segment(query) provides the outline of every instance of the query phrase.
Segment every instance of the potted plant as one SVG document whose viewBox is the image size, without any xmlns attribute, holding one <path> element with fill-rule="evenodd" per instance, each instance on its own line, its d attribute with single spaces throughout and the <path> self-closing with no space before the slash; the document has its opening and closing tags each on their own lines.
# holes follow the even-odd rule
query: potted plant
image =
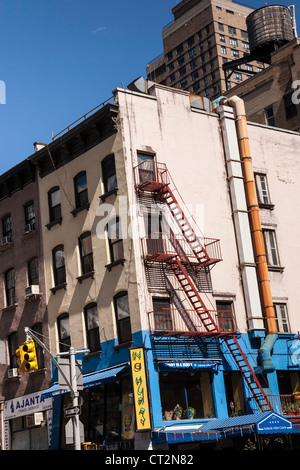
<svg viewBox="0 0 300 470">
<path fill-rule="evenodd" d="M 183 410 L 181 406 L 178 404 L 174 407 L 173 414 L 174 419 L 179 420 L 181 419 Z"/>
<path fill-rule="evenodd" d="M 194 417 L 196 413 L 196 412 L 195 408 L 191 407 L 188 407 L 188 410 L 185 410 L 184 413 L 185 417 L 189 419 L 194 419 Z"/>
</svg>

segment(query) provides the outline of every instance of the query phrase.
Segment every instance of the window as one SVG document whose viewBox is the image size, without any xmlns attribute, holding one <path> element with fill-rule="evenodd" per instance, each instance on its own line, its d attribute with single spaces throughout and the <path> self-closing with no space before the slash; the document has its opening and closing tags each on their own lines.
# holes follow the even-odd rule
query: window
<svg viewBox="0 0 300 470">
<path fill-rule="evenodd" d="M 244 41 L 242 41 L 242 47 L 247 50 L 250 48 L 249 43 Z"/>
<path fill-rule="evenodd" d="M 207 35 L 210 31 L 210 27 L 208 24 L 205 28 Z"/>
<path fill-rule="evenodd" d="M 284 97 L 284 103 L 285 109 L 286 119 L 290 119 L 296 116 L 297 116 L 297 108 L 296 104 L 293 103 L 292 98 L 293 92 L 286 95 Z"/>
<path fill-rule="evenodd" d="M 138 153 L 137 155 L 138 159 L 139 177 L 139 182 L 142 183 L 150 181 L 156 181 L 156 168 L 155 164 L 154 157 L 153 155 Z"/>
<path fill-rule="evenodd" d="M 234 72 L 234 76 L 236 80 L 242 80 L 242 74 L 238 72 Z"/>
<path fill-rule="evenodd" d="M 271 205 L 267 181 L 267 176 L 264 174 L 255 174 L 255 179 L 258 198 L 258 200 L 259 204 L 264 205 Z"/>
<path fill-rule="evenodd" d="M 79 173 L 79 174 L 75 176 L 74 181 L 75 200 L 76 208 L 78 208 L 88 204 L 88 193 L 87 184 L 86 171 L 85 173 L 84 171 Z"/>
<path fill-rule="evenodd" d="M 129 307 L 128 296 L 127 292 L 122 292 L 114 297 L 114 303 L 117 325 L 118 339 L 119 343 L 123 343 L 131 341 L 132 337 L 130 319 L 130 314 Z"/>
<path fill-rule="evenodd" d="M 87 336 L 87 346 L 90 352 L 98 351 L 101 349 L 100 344 L 99 320 L 98 314 L 97 303 L 92 303 L 87 305 L 84 310 L 86 330 Z"/>
<path fill-rule="evenodd" d="M 225 42 L 225 37 L 222 33 L 221 35 L 220 33 L 219 38 L 221 42 Z"/>
<path fill-rule="evenodd" d="M 53 264 L 54 278 L 55 286 L 63 285 L 66 281 L 65 261 L 64 246 L 62 245 L 58 245 L 58 246 L 54 248 L 52 252 L 53 258 Z"/>
<path fill-rule="evenodd" d="M 267 122 L 268 125 L 271 126 L 275 127 L 275 118 L 273 110 L 273 106 L 271 106 L 265 109 L 265 114 Z"/>
<path fill-rule="evenodd" d="M 116 262 L 114 261 L 120 260 L 124 258 L 123 242 L 122 235 L 121 222 L 119 218 L 116 218 L 111 220 L 108 224 L 107 228 L 109 245 L 111 262 Z"/>
<path fill-rule="evenodd" d="M 193 48 L 189 51 L 189 57 L 191 58 L 196 55 L 196 50 L 197 49 Z"/>
<path fill-rule="evenodd" d="M 57 319 L 58 334 L 59 344 L 59 351 L 62 352 L 68 352 L 71 345 L 70 329 L 69 322 L 69 315 L 66 313 L 62 313 Z"/>
<path fill-rule="evenodd" d="M 181 80 L 180 83 L 181 87 L 184 88 L 187 86 L 187 82 L 188 82 L 187 78 L 185 78 Z"/>
<path fill-rule="evenodd" d="M 176 47 L 176 50 L 177 54 L 181 54 L 183 51 L 183 44 L 180 44 L 180 45 Z"/>
<path fill-rule="evenodd" d="M 198 64 L 197 65 L 197 60 L 195 59 L 190 62 L 190 67 L 192 71 Z"/>
<path fill-rule="evenodd" d="M 184 66 L 185 67 L 181 67 L 179 70 L 179 72 L 180 76 L 184 75 L 186 72 L 186 67 Z"/>
<path fill-rule="evenodd" d="M 221 46 L 221 52 L 222 54 L 226 54 L 227 52 L 226 47 L 225 46 Z"/>
<path fill-rule="evenodd" d="M 35 214 L 34 203 L 35 202 L 31 201 L 24 206 L 25 222 L 25 232 L 27 225 L 30 230 L 34 230 L 35 228 Z"/>
<path fill-rule="evenodd" d="M 218 25 L 220 31 L 224 31 L 224 24 L 219 22 Z"/>
<path fill-rule="evenodd" d="M 8 214 L 4 216 L 2 220 L 2 229 L 3 237 L 12 237 L 12 229 L 11 216 L 12 215 Z"/>
<path fill-rule="evenodd" d="M 153 300 L 154 323 L 154 329 L 157 330 L 173 330 L 172 313 L 170 306 L 170 299 L 162 299 L 158 298 Z"/>
<path fill-rule="evenodd" d="M 91 236 L 91 232 L 84 232 L 79 238 L 80 262 L 81 260 L 81 271 L 83 275 L 94 271 L 93 257 L 92 246 Z"/>
<path fill-rule="evenodd" d="M 113 190 L 117 189 L 117 181 L 115 165 L 115 160 L 114 155 L 108 155 L 102 162 L 102 174 L 104 189 L 105 192 L 113 191 Z"/>
<path fill-rule="evenodd" d="M 245 64 L 245 69 L 248 71 L 253 71 L 253 66 L 249 64 Z"/>
<path fill-rule="evenodd" d="M 231 53 L 232 57 L 239 57 L 239 52 L 237 50 L 231 49 Z"/>
<path fill-rule="evenodd" d="M 231 26 L 228 26 L 228 30 L 229 34 L 234 34 L 235 36 L 236 32 L 236 28 Z"/>
<path fill-rule="evenodd" d="M 229 38 L 229 41 L 230 45 L 235 46 L 237 46 L 237 40 L 234 38 Z"/>
<path fill-rule="evenodd" d="M 49 212 L 50 222 L 58 221 L 61 217 L 61 203 L 60 190 L 58 186 L 51 188 L 48 194 L 48 200 Z"/>
<path fill-rule="evenodd" d="M 218 324 L 221 331 L 234 331 L 235 329 L 233 317 L 233 306 L 231 301 L 223 301 L 219 300 L 221 301 L 216 301 L 217 317 Z"/>
<path fill-rule="evenodd" d="M 39 285 L 39 273 L 38 258 L 36 257 L 29 260 L 28 265 L 28 279 L 29 285 Z"/>
<path fill-rule="evenodd" d="M 278 332 L 285 333 L 289 332 L 289 327 L 287 311 L 286 304 L 282 303 L 274 303 L 274 308 Z"/>
<path fill-rule="evenodd" d="M 13 268 L 12 268 L 5 272 L 5 285 L 6 297 L 6 301 L 7 307 L 16 303 L 15 282 L 15 272 Z"/>
<path fill-rule="evenodd" d="M 178 65 L 182 65 L 183 64 L 185 60 L 184 55 L 182 57 L 181 55 L 178 59 Z"/>
<path fill-rule="evenodd" d="M 12 368 L 18 368 L 17 358 L 16 353 L 16 351 L 19 347 L 18 340 L 18 336 L 17 332 L 12 332 L 8 337 L 8 341 L 9 361 L 9 367 Z"/>
<path fill-rule="evenodd" d="M 179 419 L 190 419 L 215 418 L 215 412 L 211 384 L 210 372 L 204 371 L 199 372 L 195 370 L 184 373 L 180 371 L 161 371 L 159 374 L 159 381 L 163 419 L 168 421 L 176 418 L 178 413 Z"/>
<path fill-rule="evenodd" d="M 192 72 L 191 76 L 192 80 L 193 80 L 197 79 L 199 75 L 198 70 L 197 70 L 193 72 Z"/>
<path fill-rule="evenodd" d="M 248 32 L 244 30 L 241 30 L 241 35 L 243 38 L 248 40 Z"/>
<path fill-rule="evenodd" d="M 267 261 L 268 266 L 280 266 L 279 259 L 278 251 L 275 233 L 275 230 L 269 230 L 263 229 L 263 233 L 266 251 Z"/>
<path fill-rule="evenodd" d="M 194 36 L 191 36 L 187 41 L 189 47 L 190 47 L 194 44 L 195 40 L 194 41 Z"/>
</svg>

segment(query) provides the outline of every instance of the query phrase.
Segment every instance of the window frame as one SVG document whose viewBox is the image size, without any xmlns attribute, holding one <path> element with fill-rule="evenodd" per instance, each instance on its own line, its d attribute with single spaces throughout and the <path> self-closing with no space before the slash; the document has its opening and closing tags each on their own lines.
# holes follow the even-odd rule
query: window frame
<svg viewBox="0 0 300 470">
<path fill-rule="evenodd" d="M 5 281 L 6 306 L 8 307 L 12 305 L 16 304 L 16 291 L 15 276 L 15 272 L 14 268 L 10 268 L 4 273 Z M 11 279 L 8 278 L 9 274 L 12 273 L 12 275 Z M 12 285 L 9 285 L 11 281 L 12 281 Z"/>
<path fill-rule="evenodd" d="M 262 229 L 265 247 L 268 269 L 276 269 L 281 268 L 280 260 L 277 241 L 276 235 L 276 231 L 274 229 L 264 228 Z M 276 258 L 275 260 L 274 258 L 274 254 Z"/>
<path fill-rule="evenodd" d="M 69 351 L 69 347 L 71 346 L 71 335 L 69 319 L 69 314 L 65 312 L 66 313 L 61 313 L 57 318 L 57 327 L 58 337 L 59 345 L 58 343 L 59 351 L 60 352 L 65 352 Z M 65 331 L 68 333 L 64 336 L 62 328 L 62 322 L 67 319 L 67 323 L 68 329 L 67 327 Z"/>
<path fill-rule="evenodd" d="M 87 346 L 91 354 L 92 353 L 102 350 L 101 345 L 100 335 L 99 320 L 98 308 L 96 302 L 91 302 L 84 307 L 84 313 L 86 333 L 87 342 Z M 96 309 L 92 311 L 92 316 L 97 316 L 96 325 L 92 328 L 90 328 L 89 314 L 91 309 Z M 98 347 L 94 347 L 97 343 Z"/>
<path fill-rule="evenodd" d="M 114 263 L 124 259 L 124 247 L 122 233 L 122 227 L 121 218 L 115 217 L 108 222 L 107 227 L 107 233 L 110 259 L 110 263 Z M 112 234 L 110 230 L 111 225 L 117 227 L 114 239 L 112 238 Z M 115 246 L 117 248 L 115 251 Z M 119 250 L 121 250 L 119 254 Z"/>
<path fill-rule="evenodd" d="M 78 239 L 79 250 L 81 269 L 81 274 L 83 275 L 87 274 L 95 272 L 94 271 L 94 265 L 93 256 L 92 241 L 91 232 L 88 231 L 81 234 Z M 91 239 L 90 240 L 90 245 L 91 251 L 87 253 L 84 253 L 84 245 L 83 241 L 87 238 Z"/>
<path fill-rule="evenodd" d="M 8 351 L 9 359 L 9 368 L 18 368 L 17 358 L 16 351 L 17 350 L 19 346 L 18 341 L 19 341 L 18 336 L 18 332 L 14 331 L 15 332 L 10 333 L 7 338 Z"/>
<path fill-rule="evenodd" d="M 61 207 L 61 198 L 60 187 L 58 186 L 53 186 L 48 192 L 48 199 L 49 217 L 50 223 L 58 222 L 62 218 Z M 52 201 L 52 196 L 55 192 L 59 193 L 59 203 L 58 203 L 54 205 Z"/>
<path fill-rule="evenodd" d="M 290 328 L 288 313 L 287 308 L 287 304 L 283 302 L 273 302 L 275 317 L 276 322 L 278 331 L 280 333 L 288 333 L 291 331 Z M 284 310 L 284 312 L 282 312 L 282 311 L 282 306 Z M 284 315 L 281 314 L 284 313 Z"/>
<path fill-rule="evenodd" d="M 36 219 L 35 216 L 35 205 L 33 200 L 31 200 L 24 205 L 24 212 L 25 226 L 30 225 L 31 229 L 31 230 L 35 230 Z M 28 209 L 31 207 L 32 205 L 32 209 Z"/>
<path fill-rule="evenodd" d="M 28 280 L 29 286 L 34 285 L 39 285 L 39 262 L 38 257 L 33 257 L 28 261 L 27 266 Z M 34 262 L 38 263 L 37 264 L 36 266 L 32 266 L 30 265 Z M 34 270 L 36 270 L 36 274 L 33 273 Z M 33 282 L 36 281 L 38 282 Z"/>
<path fill-rule="evenodd" d="M 55 287 L 57 287 L 65 284 L 66 282 L 66 273 L 65 258 L 64 245 L 60 244 L 53 248 L 52 253 L 53 274 Z M 57 266 L 56 263 L 56 254 L 59 250 L 63 252 L 63 258 L 64 262 L 62 266 Z M 61 271 L 63 274 L 62 276 L 60 273 Z M 62 279 L 59 278 L 62 277 Z M 61 282 L 58 281 L 63 281 Z"/>
<path fill-rule="evenodd" d="M 102 179 L 104 189 L 104 193 L 111 193 L 117 191 L 118 187 L 117 176 L 115 162 L 115 158 L 114 154 L 109 154 L 111 155 L 108 155 L 103 159 L 101 163 Z M 114 178 L 113 183 L 110 187 L 110 185 L 109 179 L 113 177 Z M 109 168 L 109 162 L 113 165 Z"/>
<path fill-rule="evenodd" d="M 259 207 L 271 209 L 275 208 L 274 207 L 274 203 L 273 205 L 271 201 L 269 188 L 267 174 L 260 172 L 254 172 L 255 180 L 255 184 L 256 188 Z"/>
<path fill-rule="evenodd" d="M 89 204 L 88 197 L 88 193 L 87 176 L 86 171 L 81 171 L 73 178 L 74 186 L 75 203 L 76 209 L 80 208 L 85 207 Z M 85 177 L 85 181 L 84 188 L 85 189 L 79 190 L 79 179 L 83 177 Z"/>
<path fill-rule="evenodd" d="M 127 344 L 127 343 L 132 341 L 132 337 L 131 322 L 129 306 L 129 299 L 128 292 L 126 291 L 121 291 L 115 295 L 113 300 L 114 302 L 114 306 L 116 322 L 118 339 L 119 344 Z M 127 316 L 120 318 L 118 304 L 119 300 L 126 297 L 127 297 L 128 312 L 129 312 Z M 123 338 L 123 330 L 124 330 L 127 329 L 127 334 L 130 330 L 130 334 L 126 335 Z M 125 329 L 124 327 L 125 324 Z"/>
<path fill-rule="evenodd" d="M 271 127 L 276 127 L 276 121 L 274 113 L 273 105 L 271 105 L 264 109 L 265 116 L 266 122 L 267 125 Z M 269 112 L 269 111 L 271 111 L 270 115 Z"/>
<path fill-rule="evenodd" d="M 2 237 L 8 237 L 12 238 L 12 223 L 11 214 L 9 213 L 5 215 L 4 215 L 2 219 Z"/>
</svg>

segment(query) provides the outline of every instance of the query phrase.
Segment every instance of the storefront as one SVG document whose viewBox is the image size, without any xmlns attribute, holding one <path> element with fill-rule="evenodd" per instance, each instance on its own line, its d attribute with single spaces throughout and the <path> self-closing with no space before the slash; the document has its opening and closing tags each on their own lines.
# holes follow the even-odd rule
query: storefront
<svg viewBox="0 0 300 470">
<path fill-rule="evenodd" d="M 83 388 L 79 396 L 81 437 L 82 442 L 94 442 L 98 449 L 133 449 L 135 432 L 135 422 L 132 380 L 128 364 L 83 376 Z M 53 397 L 54 404 L 56 411 L 53 424 L 55 430 L 52 439 L 52 449 L 73 449 L 72 435 L 69 431 L 70 418 L 66 415 L 65 410 L 73 406 L 71 396 L 66 390 L 60 390 L 59 386 L 56 384 L 43 393 L 45 397 Z"/>
<path fill-rule="evenodd" d="M 9 400 L 4 403 L 4 430 L 5 450 L 48 450 L 51 445 L 52 413 L 52 398 L 47 398 L 43 397 L 43 391 L 38 392 Z"/>
</svg>

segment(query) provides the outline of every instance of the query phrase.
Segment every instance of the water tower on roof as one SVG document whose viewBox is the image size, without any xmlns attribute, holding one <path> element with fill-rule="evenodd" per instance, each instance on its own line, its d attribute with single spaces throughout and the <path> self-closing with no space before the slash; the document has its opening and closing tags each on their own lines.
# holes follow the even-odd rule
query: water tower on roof
<svg viewBox="0 0 300 470">
<path fill-rule="evenodd" d="M 241 65 L 250 63 L 256 61 L 260 61 L 267 64 L 271 64 L 271 55 L 274 51 L 297 38 L 297 30 L 295 12 L 295 6 L 288 7 L 280 5 L 265 5 L 249 14 L 246 20 L 249 39 L 249 45 L 250 53 L 245 53 L 243 57 L 223 64 L 223 68 L 225 75 L 227 90 L 230 77 L 237 70 L 241 71 Z M 247 74 L 256 73 L 247 70 Z"/>
</svg>

